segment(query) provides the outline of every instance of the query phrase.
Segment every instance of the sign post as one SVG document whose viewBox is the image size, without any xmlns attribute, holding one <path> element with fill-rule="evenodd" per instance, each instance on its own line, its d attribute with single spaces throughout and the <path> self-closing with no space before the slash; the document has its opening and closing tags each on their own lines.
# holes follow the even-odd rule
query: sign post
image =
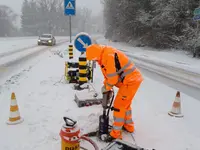
<svg viewBox="0 0 200 150">
<path fill-rule="evenodd" d="M 72 29 L 71 22 L 71 16 L 75 16 L 76 14 L 76 0 L 64 0 L 64 12 L 66 16 L 69 16 L 69 20 L 70 34 L 70 44 L 72 41 L 72 36 L 71 38 L 72 34 L 72 30 L 71 27 Z"/>
<path fill-rule="evenodd" d="M 198 36 L 199 25 L 198 22 L 200 19 L 200 8 L 196 8 L 193 13 L 194 14 L 193 19 L 193 20 L 197 22 L 197 27 L 196 36 Z"/>
</svg>

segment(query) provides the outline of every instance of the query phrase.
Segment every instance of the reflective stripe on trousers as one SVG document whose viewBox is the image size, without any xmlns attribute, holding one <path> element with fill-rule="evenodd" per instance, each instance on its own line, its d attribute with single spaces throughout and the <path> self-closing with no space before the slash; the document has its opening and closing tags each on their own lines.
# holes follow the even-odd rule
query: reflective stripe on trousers
<svg viewBox="0 0 200 150">
<path fill-rule="evenodd" d="M 131 109 L 129 108 L 130 109 L 126 111 L 125 116 L 125 120 L 124 124 L 133 124 L 132 115 Z"/>
<path fill-rule="evenodd" d="M 125 120 L 123 119 L 125 118 L 122 118 L 114 117 L 114 121 L 113 128 L 115 130 L 121 130 Z"/>
<path fill-rule="evenodd" d="M 125 113 L 125 119 L 123 118 L 114 117 L 114 120 L 115 124 L 113 125 L 113 129 L 116 130 L 121 130 L 123 125 L 126 124 L 133 124 L 132 115 L 131 110 L 127 110 Z"/>
<path fill-rule="evenodd" d="M 137 91 L 141 83 L 141 81 L 137 81 L 133 86 L 121 85 L 115 98 L 114 105 L 112 105 L 116 108 L 120 109 L 120 111 L 119 112 L 115 111 L 113 113 L 114 119 L 115 119 L 113 123 L 113 128 L 110 133 L 111 136 L 115 138 L 117 138 L 121 136 L 121 129 L 123 126 L 130 132 L 134 132 L 134 124 L 132 120 L 131 109 L 132 102 L 133 98 Z"/>
</svg>

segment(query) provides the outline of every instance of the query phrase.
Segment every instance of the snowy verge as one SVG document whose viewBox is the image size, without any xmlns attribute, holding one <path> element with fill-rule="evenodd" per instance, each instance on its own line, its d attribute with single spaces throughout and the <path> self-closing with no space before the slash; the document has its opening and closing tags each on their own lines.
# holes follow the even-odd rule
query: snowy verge
<svg viewBox="0 0 200 150">
<path fill-rule="evenodd" d="M 37 46 L 37 43 L 38 37 L 17 37 L 13 38 L 0 38 L 0 43 L 1 47 L 0 52 L 0 57 L 4 55 L 6 55 L 10 53 L 12 53 L 16 51 L 19 51 L 24 49 L 34 47 L 32 46 Z M 69 37 L 63 37 L 57 36 L 59 37 L 55 37 L 57 41 L 62 40 L 69 39 Z"/>
<path fill-rule="evenodd" d="M 52 49 L 52 51 L 46 51 L 37 61 L 38 63 L 15 76 L 8 81 L 2 86 L 0 96 L 0 149 L 3 150 L 56 150 L 60 149 L 61 141 L 59 134 L 61 128 L 64 123 L 62 117 L 67 116 L 76 120 L 77 121 L 82 133 L 86 133 L 90 131 L 94 131 L 98 126 L 98 121 L 99 117 L 102 113 L 102 109 L 101 105 L 88 107 L 78 108 L 74 100 L 74 96 L 75 92 L 70 85 L 65 83 L 63 79 L 64 71 L 64 59 L 52 53 L 50 53 L 57 49 Z M 200 137 L 199 130 L 200 122 L 196 115 L 200 113 L 200 102 L 186 95 L 181 93 L 182 111 L 184 115 L 184 118 L 172 118 L 167 114 L 170 110 L 175 97 L 176 92 L 175 90 L 145 77 L 145 79 L 137 93 L 132 104 L 133 115 L 134 123 L 135 121 L 136 133 L 135 138 L 138 145 L 147 148 L 154 148 L 158 150 L 200 150 Z M 24 122 L 15 126 L 9 126 L 5 123 L 8 119 L 9 115 L 10 99 L 11 92 L 15 92 L 21 116 L 24 118 Z M 104 80 L 98 65 L 94 73 L 94 85 L 99 92 Z M 101 142 L 95 138 L 92 139 L 98 144 L 99 148 L 103 148 L 106 144 Z M 85 142 L 81 142 L 81 146 L 93 150 L 93 148 Z M 65 49 L 65 44 L 58 49 Z M 112 112 L 110 118 L 112 120 Z"/>
<path fill-rule="evenodd" d="M 166 77 L 180 82 L 194 87 L 200 88 L 200 71 L 199 62 L 200 61 L 189 58 L 185 55 L 171 52 L 162 52 L 145 50 L 141 48 L 136 47 L 132 47 L 129 45 L 124 43 L 116 42 L 109 42 L 109 41 L 105 39 L 102 39 L 98 40 L 99 43 L 109 45 L 119 49 L 120 50 L 124 52 L 131 58 L 133 58 L 133 62 L 138 66 Z"/>
<path fill-rule="evenodd" d="M 6 66 L 15 62 L 23 58 L 38 52 L 42 50 L 45 50 L 50 48 L 48 47 L 38 46 L 40 47 L 36 47 L 28 49 L 27 49 L 23 51 L 16 52 L 7 56 L 1 58 L 0 62 L 0 66 Z M 69 40 L 60 40 L 55 47 L 58 45 L 68 41 Z"/>
<path fill-rule="evenodd" d="M 159 59 L 154 57 L 150 57 L 143 55 L 138 55 L 127 53 L 128 56 L 134 59 L 134 62 L 139 66 L 148 70 L 151 71 L 155 72 L 166 77 L 180 82 L 194 87 L 200 88 L 200 72 L 196 71 L 196 72 L 192 69 L 186 66 L 178 66 L 172 62 Z"/>
<path fill-rule="evenodd" d="M 19 49 L 6 52 L 0 53 L 0 58 L 11 55 L 12 54 L 16 53 L 27 50 L 28 49 L 37 47 L 37 45 L 32 45 L 30 46 L 24 47 Z"/>
</svg>

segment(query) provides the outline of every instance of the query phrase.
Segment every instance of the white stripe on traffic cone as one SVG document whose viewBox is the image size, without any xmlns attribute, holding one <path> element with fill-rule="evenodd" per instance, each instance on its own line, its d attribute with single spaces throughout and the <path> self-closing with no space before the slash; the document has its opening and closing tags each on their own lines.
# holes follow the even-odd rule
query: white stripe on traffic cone
<svg viewBox="0 0 200 150">
<path fill-rule="evenodd" d="M 171 111 L 167 113 L 171 116 L 178 117 L 183 117 L 183 114 L 181 112 L 181 106 L 180 93 L 181 92 L 177 91 L 174 103 L 173 104 Z"/>
<path fill-rule="evenodd" d="M 19 107 L 18 109 L 18 107 L 16 98 L 15 93 L 12 93 L 11 97 L 10 112 L 9 121 L 8 119 L 7 124 L 11 125 L 18 124 L 24 121 L 24 119 L 20 117 Z"/>
</svg>

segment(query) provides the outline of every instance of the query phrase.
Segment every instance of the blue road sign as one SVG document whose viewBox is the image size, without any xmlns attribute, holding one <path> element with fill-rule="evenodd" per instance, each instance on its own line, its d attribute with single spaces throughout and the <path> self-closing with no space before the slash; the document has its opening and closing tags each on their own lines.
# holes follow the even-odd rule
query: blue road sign
<svg viewBox="0 0 200 150">
<path fill-rule="evenodd" d="M 85 52 L 87 47 L 92 44 L 92 40 L 90 36 L 86 33 L 80 32 L 82 33 L 80 33 L 76 36 L 74 41 L 74 45 L 77 50 L 81 52 Z"/>
<path fill-rule="evenodd" d="M 65 15 L 69 16 L 73 16 L 76 15 L 76 0 L 64 0 L 64 11 Z"/>
<path fill-rule="evenodd" d="M 195 15 L 199 15 L 200 13 L 200 8 L 195 8 L 194 12 L 192 13 Z"/>
<path fill-rule="evenodd" d="M 194 21 L 196 21 L 200 20 L 200 15 L 195 15 L 193 18 Z"/>
</svg>

